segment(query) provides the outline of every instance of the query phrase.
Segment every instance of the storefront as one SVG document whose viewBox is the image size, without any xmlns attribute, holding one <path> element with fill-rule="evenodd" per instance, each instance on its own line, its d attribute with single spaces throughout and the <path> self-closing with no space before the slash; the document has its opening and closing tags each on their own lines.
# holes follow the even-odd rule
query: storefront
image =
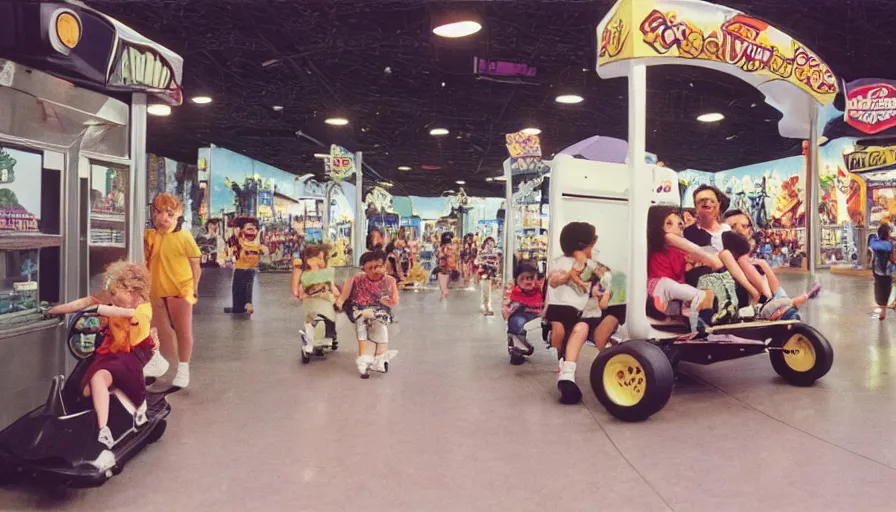
<svg viewBox="0 0 896 512">
<path fill-rule="evenodd" d="M 106 264 L 121 258 L 142 259 L 142 229 L 147 215 L 145 142 L 147 94 L 171 105 L 181 104 L 181 58 L 116 21 L 86 7 L 50 2 L 26 3 L 0 0 L 0 46 L 0 265 L 3 281 L 0 291 L 0 404 L 0 428 L 45 399 L 48 381 L 71 365 L 65 346 L 63 322 L 42 313 L 49 304 L 76 299 L 97 288 L 102 271 Z"/>
</svg>

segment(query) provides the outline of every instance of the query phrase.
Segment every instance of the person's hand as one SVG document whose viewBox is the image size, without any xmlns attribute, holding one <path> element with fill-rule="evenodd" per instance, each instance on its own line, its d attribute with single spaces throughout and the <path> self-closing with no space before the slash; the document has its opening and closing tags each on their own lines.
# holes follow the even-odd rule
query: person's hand
<svg viewBox="0 0 896 512">
<path fill-rule="evenodd" d="M 381 297 L 380 302 L 390 308 L 395 306 L 396 302 L 390 297 Z"/>
</svg>

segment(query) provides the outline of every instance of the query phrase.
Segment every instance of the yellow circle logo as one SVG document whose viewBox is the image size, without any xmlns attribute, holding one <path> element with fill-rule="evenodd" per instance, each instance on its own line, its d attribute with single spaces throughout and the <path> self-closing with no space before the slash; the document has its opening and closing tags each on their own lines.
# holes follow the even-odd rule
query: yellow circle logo
<svg viewBox="0 0 896 512">
<path fill-rule="evenodd" d="M 56 33 L 61 43 L 70 49 L 74 49 L 79 43 L 81 36 L 81 24 L 74 14 L 67 12 L 62 12 L 56 19 Z"/>
</svg>

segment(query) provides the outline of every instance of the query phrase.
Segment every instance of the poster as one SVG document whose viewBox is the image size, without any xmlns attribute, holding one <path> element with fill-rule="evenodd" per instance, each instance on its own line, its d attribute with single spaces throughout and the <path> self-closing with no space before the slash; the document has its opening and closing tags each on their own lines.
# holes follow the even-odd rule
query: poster
<svg viewBox="0 0 896 512">
<path fill-rule="evenodd" d="M 41 213 L 41 199 L 42 153 L 23 151 L 0 146 L 0 231 L 16 231 L 37 232 L 39 228 L 39 217 Z"/>
<path fill-rule="evenodd" d="M 845 92 L 845 106 L 844 119 L 847 124 L 866 134 L 883 136 L 886 131 L 896 128 L 896 81 L 876 79 L 862 79 L 847 84 Z"/>
</svg>

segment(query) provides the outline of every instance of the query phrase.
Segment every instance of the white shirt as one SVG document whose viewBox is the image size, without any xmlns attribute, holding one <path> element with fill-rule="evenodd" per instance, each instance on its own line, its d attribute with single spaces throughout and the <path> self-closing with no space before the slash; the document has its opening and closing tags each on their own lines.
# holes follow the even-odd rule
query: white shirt
<svg viewBox="0 0 896 512">
<path fill-rule="evenodd" d="M 714 232 L 710 232 L 696 225 L 693 226 L 706 233 L 712 238 L 709 246 L 701 246 L 708 252 L 714 255 L 716 255 L 724 250 L 724 245 L 722 239 L 722 234 L 726 232 L 731 231 L 731 227 L 726 223 L 721 223 L 718 231 Z"/>
<path fill-rule="evenodd" d="M 566 284 L 556 287 L 548 286 L 547 301 L 547 305 L 561 305 L 574 307 L 581 312 L 587 304 L 589 298 L 589 294 L 583 291 L 570 279 Z M 556 259 L 551 267 L 549 273 L 552 274 L 556 272 L 569 272 L 573 267 L 576 261 L 571 257 L 563 256 Z M 586 270 L 582 272 L 582 280 L 587 283 L 586 277 L 590 278 L 590 274 L 587 270 L 587 267 L 596 268 L 596 264 L 592 266 L 593 262 L 589 260 L 586 264 Z"/>
</svg>

